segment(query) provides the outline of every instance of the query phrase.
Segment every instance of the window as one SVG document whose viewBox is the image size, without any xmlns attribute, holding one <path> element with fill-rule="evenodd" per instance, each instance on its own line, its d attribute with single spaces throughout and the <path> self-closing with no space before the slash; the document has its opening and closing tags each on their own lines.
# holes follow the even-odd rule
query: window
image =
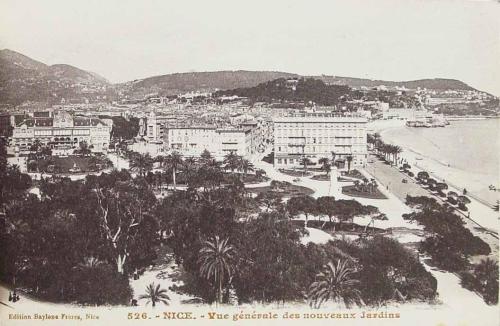
<svg viewBox="0 0 500 326">
<path fill-rule="evenodd" d="M 280 164 L 282 163 L 282 159 L 278 159 L 277 161 L 279 165 Z"/>
</svg>

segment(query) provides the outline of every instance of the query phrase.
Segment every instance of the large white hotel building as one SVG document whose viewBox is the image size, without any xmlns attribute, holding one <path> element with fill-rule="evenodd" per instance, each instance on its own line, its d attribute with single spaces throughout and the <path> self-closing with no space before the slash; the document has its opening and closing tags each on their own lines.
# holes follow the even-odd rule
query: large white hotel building
<svg viewBox="0 0 500 326">
<path fill-rule="evenodd" d="M 38 117 L 27 116 L 15 125 L 11 139 L 11 143 L 18 152 L 26 152 L 30 150 L 31 145 L 37 141 L 55 150 L 70 151 L 78 147 L 80 142 L 85 141 L 93 152 L 106 152 L 110 143 L 110 137 L 113 124 L 111 120 L 94 117 L 76 116 L 64 111 L 60 111 L 50 115 Z"/>
<path fill-rule="evenodd" d="M 367 158 L 367 118 L 359 116 L 339 116 L 332 114 L 323 114 L 314 113 L 274 118 L 274 165 L 278 168 L 293 168 L 301 166 L 302 159 L 306 157 L 314 164 L 318 164 L 318 160 L 323 157 L 332 159 L 332 152 L 335 152 L 336 164 L 340 167 L 346 166 L 345 161 L 347 156 L 352 155 L 351 166 L 365 166 Z"/>
</svg>

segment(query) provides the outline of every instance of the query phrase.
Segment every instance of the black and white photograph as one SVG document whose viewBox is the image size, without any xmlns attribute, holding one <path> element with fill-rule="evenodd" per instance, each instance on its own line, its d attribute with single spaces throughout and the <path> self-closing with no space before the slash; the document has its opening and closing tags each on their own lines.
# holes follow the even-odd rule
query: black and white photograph
<svg viewBox="0 0 500 326">
<path fill-rule="evenodd" d="M 499 326 L 500 126 L 500 1 L 479 0 L 211 0 L 73 0 L 0 0 L 0 325 L 377 325 Z"/>
</svg>

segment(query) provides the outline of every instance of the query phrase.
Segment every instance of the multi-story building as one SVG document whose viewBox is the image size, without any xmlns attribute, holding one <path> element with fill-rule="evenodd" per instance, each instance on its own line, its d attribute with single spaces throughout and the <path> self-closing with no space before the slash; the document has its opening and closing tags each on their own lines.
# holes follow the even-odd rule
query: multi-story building
<svg viewBox="0 0 500 326">
<path fill-rule="evenodd" d="M 168 149 L 179 152 L 185 156 L 200 156 L 203 151 L 207 150 L 215 157 L 220 159 L 231 152 L 243 156 L 247 156 L 253 153 L 252 148 L 252 136 L 251 129 L 223 128 L 217 128 L 214 126 L 194 126 L 178 127 L 170 126 L 167 130 L 167 137 L 163 139 Z"/>
<path fill-rule="evenodd" d="M 78 147 L 81 142 L 87 142 L 91 150 L 97 152 L 103 152 L 108 149 L 112 127 L 112 121 L 107 119 L 106 120 L 93 117 L 74 116 L 66 112 L 62 111 L 49 116 L 34 117 L 28 116 L 22 121 L 16 124 L 13 131 L 11 145 L 15 147 L 18 152 L 28 151 L 31 146 L 37 140 L 42 144 L 56 150 L 70 150 Z"/>
<path fill-rule="evenodd" d="M 274 117 L 274 165 L 279 168 L 300 167 L 303 159 L 308 158 L 312 164 L 318 164 L 318 160 L 323 157 L 332 159 L 332 152 L 336 153 L 336 165 L 342 167 L 347 157 L 352 156 L 351 166 L 365 166 L 367 157 L 367 118 L 359 116 L 338 116 L 334 114 L 305 114 L 298 116 Z"/>
</svg>

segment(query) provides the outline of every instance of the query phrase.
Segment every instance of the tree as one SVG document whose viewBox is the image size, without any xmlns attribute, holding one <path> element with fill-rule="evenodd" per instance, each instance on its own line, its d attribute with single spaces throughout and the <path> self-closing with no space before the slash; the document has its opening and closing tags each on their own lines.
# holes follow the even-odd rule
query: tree
<svg viewBox="0 0 500 326">
<path fill-rule="evenodd" d="M 481 260 L 479 264 L 475 266 L 474 271 L 474 276 L 477 280 L 479 289 L 478 289 L 483 295 L 485 301 L 489 304 L 497 304 L 498 302 L 498 263 L 489 258 Z"/>
<path fill-rule="evenodd" d="M 156 288 L 154 283 L 152 283 L 147 286 L 146 290 L 146 294 L 139 296 L 139 299 L 148 299 L 147 303 L 148 305 L 150 301 L 151 302 L 153 307 L 155 307 L 157 302 L 161 302 L 168 306 L 170 298 L 167 294 L 167 290 L 166 289 L 162 289 L 160 288 L 160 284 L 156 285 Z"/>
<path fill-rule="evenodd" d="M 136 153 L 131 156 L 130 165 L 130 169 L 135 172 L 139 173 L 140 176 L 143 177 L 145 176 L 147 172 L 151 171 L 153 167 L 153 160 L 149 154 L 142 154 Z"/>
<path fill-rule="evenodd" d="M 234 171 L 239 169 L 241 166 L 241 161 L 242 157 L 234 153 L 234 151 L 232 151 L 226 155 L 225 156 L 223 160 L 224 168 L 230 170 L 234 175 Z"/>
<path fill-rule="evenodd" d="M 317 201 L 318 210 L 320 213 L 328 216 L 330 222 L 332 222 L 332 218 L 337 212 L 337 207 L 336 202 L 334 197 L 330 196 L 325 196 L 317 198 L 316 203 Z"/>
<path fill-rule="evenodd" d="M 90 155 L 91 151 L 87 142 L 85 141 L 81 141 L 79 144 L 79 148 L 74 150 L 74 153 L 82 156 L 86 156 Z"/>
<path fill-rule="evenodd" d="M 322 170 L 326 172 L 326 175 L 328 175 L 331 169 L 330 162 L 329 164 L 329 159 L 325 157 L 323 157 L 318 160 L 318 163 L 322 165 Z"/>
<path fill-rule="evenodd" d="M 288 200 L 287 205 L 287 211 L 293 216 L 300 214 L 305 214 L 305 228 L 307 225 L 309 214 L 313 214 L 316 213 L 316 201 L 313 197 L 309 196 L 299 196 L 297 197 L 293 197 Z"/>
<path fill-rule="evenodd" d="M 200 158 L 201 163 L 204 163 L 212 159 L 213 159 L 213 158 L 210 152 L 206 149 L 203 149 L 205 150 L 201 153 Z"/>
<path fill-rule="evenodd" d="M 353 156 L 351 155 L 347 155 L 346 157 L 348 168 L 348 174 L 350 173 L 351 163 L 353 160 Z"/>
<path fill-rule="evenodd" d="M 394 161 L 396 165 L 397 163 L 398 155 L 403 151 L 401 147 L 399 146 L 393 146 L 392 150 L 394 157 Z"/>
<path fill-rule="evenodd" d="M 266 211 L 269 211 L 272 207 L 277 208 L 279 208 L 282 204 L 282 195 L 274 191 L 265 191 L 267 192 L 262 192 L 257 195 L 255 199 L 260 203 L 264 204 L 266 207 Z"/>
<path fill-rule="evenodd" d="M 113 188 L 109 188 L 100 184 L 99 182 L 93 185 L 93 193 L 96 199 L 96 205 L 95 210 L 102 235 L 110 249 L 110 254 L 113 258 L 118 272 L 124 275 L 125 271 L 125 265 L 132 252 L 142 243 L 154 240 L 153 234 L 156 230 L 148 227 L 152 218 L 148 211 L 154 204 L 156 200 L 145 182 L 124 181 L 126 182 L 117 182 Z"/>
<path fill-rule="evenodd" d="M 181 167 L 183 163 L 183 159 L 181 155 L 177 152 L 174 151 L 166 157 L 166 161 L 167 165 L 172 171 L 172 178 L 174 189 L 175 192 L 176 190 L 176 174 L 179 168 L 180 167 Z"/>
<path fill-rule="evenodd" d="M 186 183 L 190 184 L 189 183 L 192 179 L 195 174 L 196 174 L 197 166 L 197 162 L 195 158 L 193 157 L 189 157 L 184 160 L 182 167 L 183 173 L 185 177 Z"/>
<path fill-rule="evenodd" d="M 360 296 L 360 292 L 356 287 L 359 283 L 359 281 L 351 277 L 357 271 L 353 268 L 348 266 L 348 261 L 339 259 L 335 265 L 331 260 L 328 264 L 324 266 L 322 271 L 316 275 L 316 281 L 311 284 L 308 293 L 308 298 L 311 306 L 318 308 L 325 302 L 329 300 L 336 301 L 343 301 L 348 309 L 353 302 L 361 306 L 362 301 Z"/>
<path fill-rule="evenodd" d="M 216 295 L 216 300 L 218 303 L 222 303 L 222 296 L 223 286 L 225 282 L 229 281 L 234 272 L 234 267 L 233 262 L 235 254 L 234 247 L 228 243 L 228 239 L 221 240 L 219 236 L 215 236 L 213 239 L 205 241 L 199 253 L 200 274 L 208 280 L 212 280 Z"/>
<path fill-rule="evenodd" d="M 245 159 L 241 159 L 240 164 L 241 170 L 245 173 L 243 174 L 247 175 L 249 171 L 253 171 L 255 170 L 253 165 L 249 160 Z"/>
<path fill-rule="evenodd" d="M 303 167 L 303 171 L 305 175 L 307 172 L 307 166 L 311 164 L 312 163 L 310 159 L 304 156 L 303 156 L 300 161 L 300 162 Z"/>
</svg>

